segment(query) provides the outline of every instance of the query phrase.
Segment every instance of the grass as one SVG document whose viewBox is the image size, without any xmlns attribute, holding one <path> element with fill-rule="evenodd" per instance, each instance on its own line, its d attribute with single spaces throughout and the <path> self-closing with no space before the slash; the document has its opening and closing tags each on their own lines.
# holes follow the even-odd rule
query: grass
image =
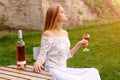
<svg viewBox="0 0 120 80">
<path fill-rule="evenodd" d="M 68 29 L 69 36 L 71 43 L 71 48 L 80 40 L 82 39 L 82 34 L 87 33 L 88 33 L 91 35 L 91 39 L 90 39 L 88 48 L 90 48 L 90 52 L 84 52 L 81 50 L 85 47 L 81 47 L 74 56 L 75 57 L 70 58 L 67 63 L 68 63 L 68 67 L 83 68 L 95 67 L 96 68 L 99 70 L 102 80 L 120 80 L 120 26 L 120 22 L 116 22 L 118 23 L 109 23 L 101 25 L 93 25 L 93 23 L 90 27 L 86 26 L 79 28 L 72 29 Z M 16 65 L 16 54 L 15 47 L 17 40 L 17 31 L 0 31 L 0 66 L 11 65 Z M 23 40 L 25 41 L 26 45 L 27 64 L 29 65 L 33 65 L 34 62 L 33 57 L 32 48 L 35 46 L 39 46 L 40 42 L 41 34 L 42 32 L 38 30 L 23 30 Z"/>
</svg>

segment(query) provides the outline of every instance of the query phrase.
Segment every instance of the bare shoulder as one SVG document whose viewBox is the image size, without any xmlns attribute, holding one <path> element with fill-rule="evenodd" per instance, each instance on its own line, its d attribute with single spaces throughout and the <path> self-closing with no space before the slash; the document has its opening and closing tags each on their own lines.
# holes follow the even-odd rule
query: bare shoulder
<svg viewBox="0 0 120 80">
<path fill-rule="evenodd" d="M 50 30 L 46 30 L 48 31 L 43 32 L 42 36 L 49 37 L 60 36 L 57 34 L 53 32 L 55 31 Z M 61 35 L 61 34 L 65 36 L 68 36 L 68 32 L 66 30 L 62 30 L 62 33 L 58 33 Z"/>
<path fill-rule="evenodd" d="M 65 30 L 63 30 L 63 33 L 68 36 L 68 32 Z"/>
<path fill-rule="evenodd" d="M 52 32 L 48 30 L 44 32 L 43 32 L 42 36 L 51 37 L 52 36 Z"/>
</svg>

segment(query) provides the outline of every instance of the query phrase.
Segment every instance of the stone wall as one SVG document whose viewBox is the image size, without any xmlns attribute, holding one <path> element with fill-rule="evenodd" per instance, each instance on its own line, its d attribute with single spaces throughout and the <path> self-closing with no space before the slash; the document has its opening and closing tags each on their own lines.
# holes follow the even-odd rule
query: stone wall
<svg viewBox="0 0 120 80">
<path fill-rule="evenodd" d="M 43 17 L 43 15 L 41 11 L 42 11 L 42 5 L 41 7 L 42 0 L 0 0 L 0 4 L 3 4 L 1 5 L 0 6 L 0 18 L 5 18 L 6 22 L 4 24 L 8 25 L 12 27 L 14 27 L 18 29 L 22 28 L 33 29 L 40 29 L 42 23 Z"/>
<path fill-rule="evenodd" d="M 0 0 L 0 19 L 3 19 L 4 20 L 4 24 L 11 26 L 11 27 L 20 29 L 21 28 L 36 29 L 40 29 L 43 25 L 45 14 L 48 7 L 55 4 L 59 3 L 60 4 L 64 7 L 67 12 L 69 17 L 69 21 L 65 24 L 73 26 L 80 25 L 82 25 L 82 20 L 93 20 L 97 18 L 96 14 L 92 13 L 88 6 L 84 4 L 85 3 L 79 0 Z M 84 13 L 81 16 L 80 12 Z"/>
<path fill-rule="evenodd" d="M 67 12 L 67 14 L 69 18 L 69 21 L 65 24 L 73 26 L 82 25 L 82 20 L 95 20 L 97 17 L 96 13 L 92 13 L 90 9 L 83 1 L 77 0 L 42 0 L 42 7 L 44 16 L 45 16 L 46 11 L 49 6 L 54 5 L 59 3 L 60 4 L 64 7 Z"/>
</svg>

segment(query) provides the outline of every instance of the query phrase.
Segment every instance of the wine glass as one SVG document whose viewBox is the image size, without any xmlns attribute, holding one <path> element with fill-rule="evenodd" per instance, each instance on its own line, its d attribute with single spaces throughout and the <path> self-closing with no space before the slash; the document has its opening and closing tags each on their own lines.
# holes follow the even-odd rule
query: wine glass
<svg viewBox="0 0 120 80">
<path fill-rule="evenodd" d="M 85 40 L 89 41 L 90 39 L 90 35 L 88 34 L 83 34 L 83 40 Z M 82 50 L 85 52 L 87 52 L 91 50 L 87 48 L 87 46 L 86 45 L 84 49 Z"/>
</svg>

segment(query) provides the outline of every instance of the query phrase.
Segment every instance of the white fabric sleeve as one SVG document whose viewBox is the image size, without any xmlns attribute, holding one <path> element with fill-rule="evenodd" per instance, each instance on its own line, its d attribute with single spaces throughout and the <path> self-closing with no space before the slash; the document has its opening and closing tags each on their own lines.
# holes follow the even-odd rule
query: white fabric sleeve
<svg viewBox="0 0 120 80">
<path fill-rule="evenodd" d="M 44 62 L 46 59 L 47 54 L 51 47 L 52 42 L 50 41 L 52 40 L 46 37 L 43 37 L 41 40 L 41 42 L 39 54 L 37 58 L 38 59 L 42 59 Z"/>
</svg>

